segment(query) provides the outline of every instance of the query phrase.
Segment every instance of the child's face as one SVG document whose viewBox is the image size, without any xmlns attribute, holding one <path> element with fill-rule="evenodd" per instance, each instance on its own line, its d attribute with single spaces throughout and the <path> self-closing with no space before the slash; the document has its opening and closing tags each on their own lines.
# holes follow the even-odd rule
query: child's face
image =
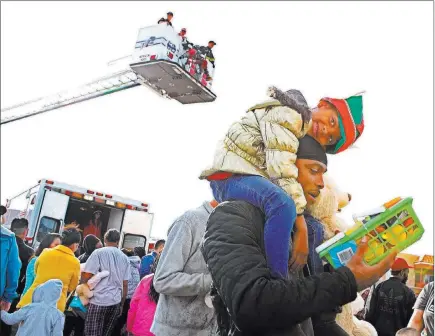
<svg viewBox="0 0 435 336">
<path fill-rule="evenodd" d="M 312 124 L 311 128 L 307 133 L 314 138 L 323 146 L 332 145 L 336 144 L 339 140 L 341 136 L 340 131 L 338 120 L 338 113 L 334 108 L 327 106 L 315 109 L 312 113 Z"/>
</svg>

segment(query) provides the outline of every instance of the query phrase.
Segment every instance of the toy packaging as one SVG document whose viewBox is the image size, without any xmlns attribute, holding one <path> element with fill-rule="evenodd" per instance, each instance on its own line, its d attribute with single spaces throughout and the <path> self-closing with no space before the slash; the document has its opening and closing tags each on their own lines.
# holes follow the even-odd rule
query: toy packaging
<svg viewBox="0 0 435 336">
<path fill-rule="evenodd" d="M 377 264 L 391 253 L 395 248 L 400 252 L 416 242 L 422 237 L 424 230 L 412 206 L 413 198 L 403 198 L 398 197 L 386 203 L 381 207 L 360 214 L 354 215 L 355 225 L 346 231 L 338 234 L 321 245 L 316 250 L 320 257 L 329 263 L 335 268 L 343 266 L 350 260 L 355 253 L 358 245 L 364 236 L 369 236 L 368 244 L 369 248 L 364 257 L 365 262 L 370 265 Z"/>
</svg>

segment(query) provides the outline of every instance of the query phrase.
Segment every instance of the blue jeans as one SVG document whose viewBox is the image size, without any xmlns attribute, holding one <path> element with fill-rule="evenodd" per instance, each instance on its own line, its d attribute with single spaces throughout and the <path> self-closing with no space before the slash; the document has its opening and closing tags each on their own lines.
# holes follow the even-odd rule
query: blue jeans
<svg viewBox="0 0 435 336">
<path fill-rule="evenodd" d="M 294 225 L 296 217 L 296 207 L 294 202 L 290 196 L 282 189 L 267 179 L 260 176 L 242 175 L 236 175 L 224 180 L 210 182 L 214 197 L 218 202 L 222 202 L 230 200 L 243 200 L 263 210 L 266 219 L 264 227 L 264 240 L 267 264 L 274 275 L 284 278 L 288 276 L 288 264 L 291 248 L 291 235 Z"/>
<path fill-rule="evenodd" d="M 306 214 L 304 215 L 307 226 L 308 234 L 309 253 L 308 258 L 308 265 L 311 275 L 318 274 L 324 272 L 323 264 L 321 258 L 315 250 L 318 246 L 322 244 L 324 240 L 324 229 L 322 223 L 310 215 Z"/>
</svg>

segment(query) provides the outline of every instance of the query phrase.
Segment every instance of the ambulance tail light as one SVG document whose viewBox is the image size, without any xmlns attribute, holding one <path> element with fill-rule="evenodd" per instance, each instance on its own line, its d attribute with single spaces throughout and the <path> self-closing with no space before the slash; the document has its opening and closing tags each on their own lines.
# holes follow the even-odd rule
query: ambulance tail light
<svg viewBox="0 0 435 336">
<path fill-rule="evenodd" d="M 79 199 L 82 199 L 83 198 L 83 194 L 78 193 L 76 192 L 72 192 L 72 197 Z"/>
</svg>

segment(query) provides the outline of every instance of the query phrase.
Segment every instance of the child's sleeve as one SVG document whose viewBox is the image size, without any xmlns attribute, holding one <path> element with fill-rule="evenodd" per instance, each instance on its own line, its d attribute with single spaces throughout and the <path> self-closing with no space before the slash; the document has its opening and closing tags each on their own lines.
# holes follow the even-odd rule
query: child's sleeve
<svg viewBox="0 0 435 336">
<path fill-rule="evenodd" d="M 295 164 L 297 158 L 296 154 L 298 149 L 299 143 L 298 137 L 304 136 L 301 130 L 302 126 L 302 119 L 298 113 L 287 107 L 273 107 L 263 118 L 260 122 L 260 129 L 265 148 L 267 173 L 272 181 L 286 191 L 292 198 L 295 203 L 297 214 L 302 214 L 306 205 L 306 200 L 301 185 L 297 182 L 298 170 Z"/>
<path fill-rule="evenodd" d="M 91 291 L 92 290 L 93 290 L 103 278 L 107 277 L 110 273 L 108 271 L 104 270 L 104 271 L 99 272 L 90 278 L 87 283 Z"/>
<path fill-rule="evenodd" d="M 26 314 L 28 310 L 28 307 L 24 307 L 15 312 L 10 314 L 3 310 L 1 312 L 1 319 L 5 324 L 9 325 L 13 325 L 17 324 L 21 322 L 26 318 Z"/>
</svg>

